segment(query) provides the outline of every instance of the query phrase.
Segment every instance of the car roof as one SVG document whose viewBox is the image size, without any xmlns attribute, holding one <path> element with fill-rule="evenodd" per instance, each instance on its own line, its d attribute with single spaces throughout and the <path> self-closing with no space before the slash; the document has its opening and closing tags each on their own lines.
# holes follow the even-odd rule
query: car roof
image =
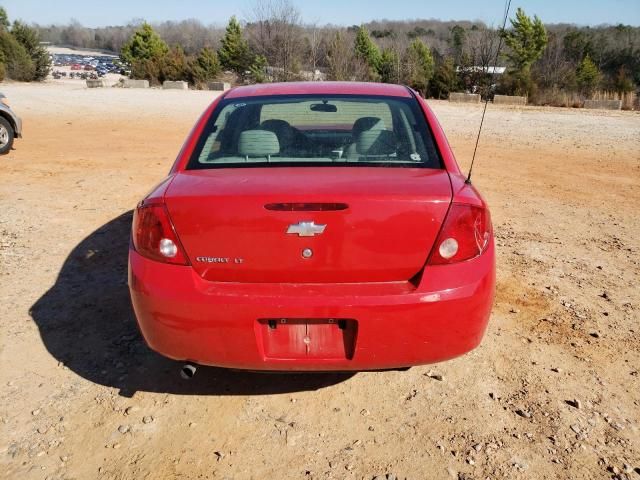
<svg viewBox="0 0 640 480">
<path fill-rule="evenodd" d="M 260 96 L 287 95 L 303 95 L 310 94 L 329 95 L 334 94 L 384 96 L 390 96 L 410 98 L 411 96 L 410 90 L 406 87 L 401 85 L 393 84 L 358 82 L 335 82 L 331 81 L 327 82 L 294 82 L 259 84 L 237 87 L 230 90 L 225 96 L 225 98 L 238 98 Z"/>
</svg>

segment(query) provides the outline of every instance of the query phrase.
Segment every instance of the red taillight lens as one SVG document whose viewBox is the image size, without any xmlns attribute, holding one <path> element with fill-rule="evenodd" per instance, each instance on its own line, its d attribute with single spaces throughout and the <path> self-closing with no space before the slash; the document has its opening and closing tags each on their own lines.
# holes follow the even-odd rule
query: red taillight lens
<svg viewBox="0 0 640 480">
<path fill-rule="evenodd" d="M 189 263 L 174 229 L 165 206 L 161 204 L 141 204 L 136 208 L 133 218 L 132 235 L 134 247 L 137 252 L 146 257 L 161 262 L 182 265 L 188 265 Z"/>
<path fill-rule="evenodd" d="M 481 254 L 488 247 L 491 237 L 492 229 L 489 211 L 486 208 L 461 204 L 452 204 L 440 233 L 431 253 L 428 264 L 433 265 L 449 264 L 471 259 Z"/>
</svg>

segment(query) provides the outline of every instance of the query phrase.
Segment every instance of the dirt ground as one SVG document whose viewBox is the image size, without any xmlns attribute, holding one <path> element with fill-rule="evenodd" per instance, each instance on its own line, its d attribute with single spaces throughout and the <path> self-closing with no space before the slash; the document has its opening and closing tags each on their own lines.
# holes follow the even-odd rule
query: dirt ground
<svg viewBox="0 0 640 480">
<path fill-rule="evenodd" d="M 344 479 L 585 479 L 618 478 L 640 479 L 640 213 L 640 115 L 636 112 L 595 112 L 563 109 L 489 107 L 473 180 L 491 205 L 497 243 L 497 296 L 487 335 L 478 350 L 456 360 L 401 372 L 316 375 L 268 375 L 201 368 L 190 383 L 178 378 L 178 365 L 149 351 L 137 333 L 126 287 L 126 261 L 130 212 L 138 200 L 165 175 L 189 130 L 213 93 L 109 89 L 87 90 L 79 84 L 25 85 L 4 83 L 0 88 L 25 121 L 24 137 L 0 163 L 0 477 L 6 479 L 260 479 L 267 478 Z M 462 166 L 469 164 L 481 107 L 432 102 Z"/>
</svg>

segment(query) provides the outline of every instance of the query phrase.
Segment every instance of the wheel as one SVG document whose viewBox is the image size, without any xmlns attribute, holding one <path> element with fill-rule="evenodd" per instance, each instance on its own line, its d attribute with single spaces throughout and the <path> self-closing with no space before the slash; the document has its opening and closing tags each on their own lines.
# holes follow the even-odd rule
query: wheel
<svg viewBox="0 0 640 480">
<path fill-rule="evenodd" d="M 14 131 L 12 126 L 6 118 L 0 116 L 0 155 L 7 154 L 11 149 L 13 144 L 14 138 Z"/>
</svg>

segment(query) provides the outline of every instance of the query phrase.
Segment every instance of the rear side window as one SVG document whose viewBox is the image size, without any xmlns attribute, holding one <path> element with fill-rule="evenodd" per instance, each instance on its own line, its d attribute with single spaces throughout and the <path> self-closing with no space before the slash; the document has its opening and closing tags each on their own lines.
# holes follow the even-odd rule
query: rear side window
<svg viewBox="0 0 640 480">
<path fill-rule="evenodd" d="M 430 130 L 415 98 L 345 95 L 325 96 L 277 96 L 222 100 L 211 116 L 189 162 L 188 169 L 257 166 L 316 166 L 321 165 L 411 167 L 442 168 Z"/>
</svg>

